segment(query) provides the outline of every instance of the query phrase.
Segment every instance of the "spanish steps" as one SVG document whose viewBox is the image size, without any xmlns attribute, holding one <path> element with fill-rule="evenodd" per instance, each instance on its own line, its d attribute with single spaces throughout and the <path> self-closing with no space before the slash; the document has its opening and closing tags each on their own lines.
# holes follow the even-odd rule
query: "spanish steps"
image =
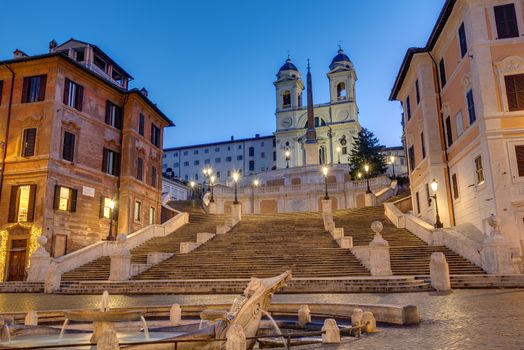
<svg viewBox="0 0 524 350">
<path fill-rule="evenodd" d="M 252 276 L 263 277 L 275 275 L 287 269 L 292 270 L 295 278 L 327 278 L 369 276 L 369 272 L 349 250 L 340 249 L 332 238 L 324 229 L 320 213 L 264 214 L 243 216 L 242 221 L 226 234 L 216 236 L 189 254 L 179 254 L 180 243 L 186 241 L 196 241 L 197 232 L 215 232 L 216 226 L 225 221 L 225 215 L 206 215 L 195 202 L 181 202 L 173 204 L 178 210 L 190 212 L 190 223 L 165 237 L 152 239 L 131 250 L 133 263 L 145 263 L 148 252 L 175 253 L 172 257 L 134 277 L 135 280 L 169 280 L 244 279 Z M 380 220 L 384 225 L 383 236 L 390 244 L 391 263 L 393 275 L 412 276 L 429 275 L 429 264 L 431 252 L 443 251 L 449 264 L 451 274 L 484 274 L 482 270 L 446 247 L 428 245 L 407 230 L 394 227 L 385 216 L 383 205 L 334 211 L 334 219 L 337 227 L 344 227 L 346 236 L 352 236 L 355 246 L 367 245 L 374 238 L 369 226 L 373 220 Z M 103 257 L 64 274 L 62 282 L 107 280 L 109 276 L 110 257 Z"/>
</svg>

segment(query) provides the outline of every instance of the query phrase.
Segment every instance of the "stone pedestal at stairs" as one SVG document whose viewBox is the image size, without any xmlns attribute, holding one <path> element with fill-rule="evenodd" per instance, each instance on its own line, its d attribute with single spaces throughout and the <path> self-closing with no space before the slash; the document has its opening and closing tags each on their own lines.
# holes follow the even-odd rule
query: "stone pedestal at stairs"
<svg viewBox="0 0 524 350">
<path fill-rule="evenodd" d="M 129 279 L 131 275 L 131 255 L 126 245 L 126 241 L 127 237 L 125 234 L 119 234 L 117 237 L 117 247 L 115 252 L 110 258 L 111 260 L 109 281 L 124 281 Z"/>
<path fill-rule="evenodd" d="M 53 293 L 59 290 L 61 281 L 62 273 L 57 263 L 53 262 L 52 261 L 45 275 L 44 288 L 44 292 L 47 293 Z"/>
<path fill-rule="evenodd" d="M 451 290 L 451 285 L 450 278 L 449 267 L 444 254 L 441 252 L 433 252 L 431 256 L 430 264 L 430 268 L 431 286 L 436 290 L 440 292 L 446 292 Z"/>
<path fill-rule="evenodd" d="M 322 334 L 322 343 L 325 344 L 335 344 L 340 343 L 341 340 L 340 335 L 340 331 L 336 322 L 336 320 L 331 318 L 332 319 L 326 319 L 323 326 L 321 330 L 325 333 Z"/>
<path fill-rule="evenodd" d="M 314 142 L 316 143 L 306 143 L 304 144 L 305 152 L 305 163 L 307 166 L 314 165 L 319 165 L 319 147 L 318 143 Z"/>
<path fill-rule="evenodd" d="M 365 196 L 365 206 L 375 206 L 377 204 L 376 197 L 373 193 L 366 193 Z"/>
<path fill-rule="evenodd" d="M 511 249 L 510 244 L 500 231 L 500 219 L 492 215 L 488 221 L 489 225 L 492 227 L 492 231 L 482 243 L 481 254 L 481 259 L 482 267 L 488 274 L 511 274 L 515 273 L 513 268 L 511 254 Z"/>
<path fill-rule="evenodd" d="M 217 213 L 217 209 L 216 202 L 209 202 L 208 209 L 208 213 L 211 214 L 215 214 Z"/>
<path fill-rule="evenodd" d="M 47 238 L 42 235 L 38 238 L 38 242 L 40 246 L 30 257 L 30 267 L 28 272 L 27 281 L 30 282 L 45 282 L 45 277 L 50 265 L 52 259 L 49 253 L 45 250 L 44 246 L 47 242 Z"/>
<path fill-rule="evenodd" d="M 232 324 L 229 329 L 226 335 L 226 350 L 246 350 L 247 344 L 246 337 L 243 328 L 238 324 Z"/>
<path fill-rule="evenodd" d="M 391 276 L 392 274 L 390 259 L 389 244 L 382 236 L 380 233 L 383 228 L 382 222 L 376 221 L 372 223 L 371 228 L 375 233 L 375 237 L 369 245 L 370 267 L 370 271 L 372 276 Z"/>
<path fill-rule="evenodd" d="M 231 217 L 233 220 L 234 224 L 238 223 L 242 218 L 241 208 L 241 204 L 232 204 L 231 207 Z"/>
</svg>

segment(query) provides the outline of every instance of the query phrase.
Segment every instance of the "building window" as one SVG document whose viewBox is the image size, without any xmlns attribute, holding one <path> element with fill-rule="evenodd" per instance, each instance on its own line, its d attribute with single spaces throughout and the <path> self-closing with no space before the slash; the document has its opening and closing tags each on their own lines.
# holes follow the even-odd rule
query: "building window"
<svg viewBox="0 0 524 350">
<path fill-rule="evenodd" d="M 198 150 L 194 150 L 194 152 L 193 152 L 195 155 L 199 153 L 199 151 Z"/>
<path fill-rule="evenodd" d="M 283 107 L 285 108 L 290 106 L 291 104 L 291 97 L 290 90 L 289 92 L 288 90 L 284 92 L 283 97 Z"/>
<path fill-rule="evenodd" d="M 424 138 L 424 134 L 423 131 L 420 135 L 421 141 L 421 145 L 422 159 L 425 159 L 426 155 L 425 142 Z"/>
<path fill-rule="evenodd" d="M 466 37 L 465 26 L 463 22 L 459 28 L 459 32 L 458 30 L 460 48 L 461 54 L 461 58 L 463 58 L 466 54 L 468 50 L 467 43 L 467 39 Z"/>
<path fill-rule="evenodd" d="M 237 158 L 237 160 L 242 160 L 243 158 L 243 156 L 242 155 L 238 155 Z"/>
<path fill-rule="evenodd" d="M 204 164 L 207 164 L 205 165 L 210 164 L 210 159 L 205 159 L 204 162 Z"/>
<path fill-rule="evenodd" d="M 184 167 L 185 165 L 186 167 L 189 166 L 189 162 L 187 161 L 185 161 L 184 163 Z"/>
<path fill-rule="evenodd" d="M 249 163 L 249 169 L 250 171 L 254 171 L 255 167 L 255 162 L 252 160 L 250 160 Z"/>
<path fill-rule="evenodd" d="M 209 153 L 209 149 L 205 149 L 204 152 L 204 153 L 208 154 Z"/>
<path fill-rule="evenodd" d="M 412 172 L 415 168 L 415 160 L 414 145 L 410 146 L 408 150 L 409 164 L 410 169 Z"/>
<path fill-rule="evenodd" d="M 498 39 L 502 39 L 509 38 L 518 37 L 519 33 L 516 14 L 515 7 L 513 3 L 504 5 L 496 6 L 494 8 L 495 19 L 498 37 Z"/>
<path fill-rule="evenodd" d="M 441 84 L 441 86 L 443 89 L 446 84 L 446 75 L 444 58 L 442 58 L 439 63 L 439 69 Z"/>
<path fill-rule="evenodd" d="M 421 213 L 420 202 L 419 196 L 419 192 L 416 192 L 416 200 L 417 214 L 420 214 Z"/>
<path fill-rule="evenodd" d="M 137 168 L 136 178 L 141 181 L 143 181 L 143 159 L 139 157 L 137 159 Z"/>
<path fill-rule="evenodd" d="M 138 131 L 141 136 L 144 136 L 145 130 L 145 118 L 143 114 L 141 112 L 139 115 L 139 120 Z"/>
<path fill-rule="evenodd" d="M 415 82 L 416 97 L 416 101 L 418 105 L 420 102 L 420 96 L 419 85 L 418 78 Z"/>
<path fill-rule="evenodd" d="M 221 178 L 220 177 L 220 171 L 217 171 L 216 174 L 217 179 Z"/>
<path fill-rule="evenodd" d="M 470 125 L 474 123 L 476 119 L 476 116 L 474 102 L 472 90 L 469 90 L 467 93 L 466 97 L 467 99 L 468 113 L 469 117 L 469 123 Z"/>
<path fill-rule="evenodd" d="M 216 147 L 218 148 L 215 148 L 215 152 L 220 152 L 220 148 Z"/>
<path fill-rule="evenodd" d="M 46 84 L 47 76 L 45 75 L 39 75 L 37 76 L 25 77 L 23 81 L 22 103 L 28 103 L 40 101 L 44 101 L 45 97 Z"/>
<path fill-rule="evenodd" d="M 411 109 L 410 102 L 410 98 L 409 95 L 406 99 L 406 108 L 408 120 L 408 122 L 411 118 Z"/>
<path fill-rule="evenodd" d="M 346 98 L 347 94 L 346 87 L 344 82 L 340 82 L 337 86 L 337 97 L 338 99 L 342 99 Z"/>
<path fill-rule="evenodd" d="M 342 149 L 342 154 L 345 155 L 347 154 L 347 146 L 343 146 Z"/>
<path fill-rule="evenodd" d="M 425 186 L 427 202 L 427 206 L 430 207 L 431 205 L 431 197 L 429 189 L 429 184 L 427 183 L 426 182 Z"/>
<path fill-rule="evenodd" d="M 102 196 L 101 199 L 101 205 L 100 216 L 101 218 L 110 219 L 111 211 L 112 209 L 110 208 L 111 198 Z"/>
<path fill-rule="evenodd" d="M 513 75 L 505 76 L 505 82 L 507 98 L 509 111 L 513 111 L 524 110 L 524 74 L 519 74 L 517 75 Z"/>
<path fill-rule="evenodd" d="M 254 156 L 255 151 L 254 147 L 249 147 L 249 156 L 252 157 Z"/>
<path fill-rule="evenodd" d="M 78 190 L 58 185 L 55 185 L 54 200 L 54 208 L 55 210 L 72 212 L 76 212 L 77 191 Z"/>
<path fill-rule="evenodd" d="M 265 158 L 265 152 L 261 152 L 261 153 L 260 157 L 263 158 Z"/>
<path fill-rule="evenodd" d="M 118 176 L 120 171 L 120 154 L 112 150 L 105 148 L 103 150 L 103 158 L 102 171 L 106 173 L 111 175 Z"/>
<path fill-rule="evenodd" d="M 80 111 L 82 110 L 83 96 L 83 86 L 80 85 L 66 78 L 65 81 L 63 103 L 68 106 L 72 107 Z"/>
<path fill-rule="evenodd" d="M 194 178 L 196 179 L 194 180 L 199 180 L 199 175 L 200 174 L 196 173 Z"/>
<path fill-rule="evenodd" d="M 452 181 L 453 197 L 455 200 L 459 198 L 458 185 L 457 176 L 456 174 L 452 174 L 451 181 Z"/>
<path fill-rule="evenodd" d="M 260 144 L 261 147 L 264 147 L 264 143 L 263 140 Z"/>
<path fill-rule="evenodd" d="M 174 167 L 177 168 L 179 167 L 179 163 L 177 161 L 175 164 L 174 162 Z"/>
<path fill-rule="evenodd" d="M 194 163 L 194 165 L 199 165 L 199 160 L 195 160 Z"/>
<path fill-rule="evenodd" d="M 139 222 L 141 221 L 141 207 L 142 203 L 139 201 L 135 201 L 134 210 L 134 221 Z"/>
<path fill-rule="evenodd" d="M 23 185 L 19 186 L 18 185 L 14 186 L 11 186 L 11 192 L 9 205 L 8 220 L 9 223 L 20 222 L 32 222 L 34 218 L 34 212 L 36 192 L 36 185 Z"/>
<path fill-rule="evenodd" d="M 227 177 L 230 177 L 231 175 L 231 171 L 228 170 L 227 173 Z"/>
<path fill-rule="evenodd" d="M 231 156 L 227 156 L 226 158 L 226 162 L 231 162 L 232 161 L 232 157 Z"/>
<path fill-rule="evenodd" d="M 106 103 L 106 109 L 105 122 L 108 126 L 109 125 L 118 129 L 122 129 L 122 108 L 107 100 Z"/>
<path fill-rule="evenodd" d="M 154 166 L 152 166 L 151 169 L 151 180 L 150 182 L 151 186 L 156 188 L 157 186 L 157 168 Z"/>
<path fill-rule="evenodd" d="M 242 145 L 240 143 L 238 146 L 238 149 L 242 149 Z"/>
<path fill-rule="evenodd" d="M 23 135 L 22 154 L 23 157 L 31 157 L 35 155 L 36 133 L 36 128 L 27 128 L 29 129 L 24 129 Z"/>
<path fill-rule="evenodd" d="M 482 160 L 481 156 L 479 156 L 475 158 L 474 163 L 475 161 L 476 179 L 476 183 L 479 184 L 483 183 L 484 181 L 484 177 Z"/>
<path fill-rule="evenodd" d="M 185 156 L 189 155 L 188 154 L 188 151 L 184 151 L 183 154 Z"/>
<path fill-rule="evenodd" d="M 314 121 L 315 123 L 315 127 L 319 127 L 326 126 L 326 124 L 325 120 L 319 117 L 315 117 Z M 306 125 L 307 127 L 307 124 Z"/>
<path fill-rule="evenodd" d="M 68 161 L 73 162 L 74 158 L 75 142 L 76 137 L 75 134 L 65 131 L 64 133 L 63 142 L 62 157 L 63 159 Z"/>
<path fill-rule="evenodd" d="M 159 147 L 160 147 L 160 128 L 156 126 L 156 125 L 152 123 L 151 126 L 151 142 L 154 146 Z"/>
<path fill-rule="evenodd" d="M 455 118 L 456 120 L 456 124 L 457 136 L 459 136 L 464 132 L 464 128 L 463 119 L 461 112 L 458 112 Z"/>
<path fill-rule="evenodd" d="M 150 207 L 149 212 L 149 223 L 150 225 L 154 225 L 155 223 L 155 209 L 154 207 Z"/>
<path fill-rule="evenodd" d="M 221 162 L 221 158 L 215 158 L 215 163 L 220 163 Z"/>
<path fill-rule="evenodd" d="M 273 154 L 273 161 L 276 161 L 277 155 L 276 156 L 276 151 L 274 151 Z"/>
<path fill-rule="evenodd" d="M 447 144 L 449 148 L 453 143 L 452 130 L 450 117 L 448 116 L 445 121 L 446 130 L 447 138 Z"/>
</svg>

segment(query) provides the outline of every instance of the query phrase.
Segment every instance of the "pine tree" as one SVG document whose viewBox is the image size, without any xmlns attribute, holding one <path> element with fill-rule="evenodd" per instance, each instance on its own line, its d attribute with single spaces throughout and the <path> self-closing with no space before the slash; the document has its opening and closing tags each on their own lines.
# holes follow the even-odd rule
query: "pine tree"
<svg viewBox="0 0 524 350">
<path fill-rule="evenodd" d="M 348 157 L 350 162 L 351 170 L 351 175 L 353 179 L 357 179 L 357 174 L 360 173 L 365 177 L 364 165 L 368 164 L 370 168 L 369 172 L 369 176 L 372 177 L 378 176 L 386 172 L 387 168 L 384 156 L 379 152 L 385 147 L 380 144 L 378 138 L 370 131 L 365 128 L 362 128 L 357 137 L 354 137 L 353 147 Z"/>
</svg>

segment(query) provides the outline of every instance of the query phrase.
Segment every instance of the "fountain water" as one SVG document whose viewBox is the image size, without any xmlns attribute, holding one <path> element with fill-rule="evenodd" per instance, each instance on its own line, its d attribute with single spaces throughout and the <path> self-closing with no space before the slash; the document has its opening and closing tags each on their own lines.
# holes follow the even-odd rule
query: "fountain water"
<svg viewBox="0 0 524 350">
<path fill-rule="evenodd" d="M 145 339 L 148 340 L 150 339 L 149 335 L 149 331 L 147 323 L 144 317 L 145 316 L 140 316 L 141 320 L 143 324 Z"/>
<path fill-rule="evenodd" d="M 60 332 L 59 337 L 59 338 L 57 339 L 62 340 L 65 330 L 65 329 L 69 322 L 69 320 L 70 319 L 66 318 L 65 319 Z"/>
<path fill-rule="evenodd" d="M 101 311 L 105 312 L 108 311 L 109 307 L 109 294 L 107 290 L 105 290 L 102 295 L 101 310 Z"/>
<path fill-rule="evenodd" d="M 267 311 L 263 310 L 262 309 L 262 313 L 269 318 L 278 335 L 282 336 L 282 333 L 279 327 L 273 318 Z"/>
<path fill-rule="evenodd" d="M 10 329 L 8 324 L 6 322 L 5 325 L 4 325 L 7 336 L 7 340 L 9 344 L 11 341 Z"/>
</svg>

